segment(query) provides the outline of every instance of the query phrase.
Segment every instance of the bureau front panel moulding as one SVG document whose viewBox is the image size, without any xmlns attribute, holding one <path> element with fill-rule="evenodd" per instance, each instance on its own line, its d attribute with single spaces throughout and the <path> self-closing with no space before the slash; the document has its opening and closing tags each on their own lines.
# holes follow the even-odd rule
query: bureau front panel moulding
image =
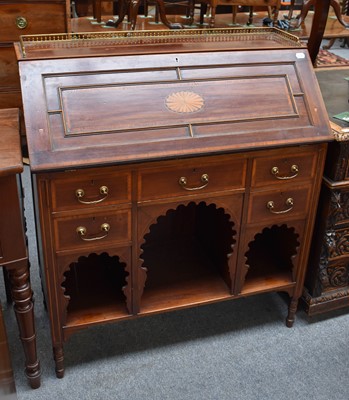
<svg viewBox="0 0 349 400">
<path fill-rule="evenodd" d="M 209 30 L 204 34 L 195 31 L 185 32 L 130 33 L 112 37 L 101 36 L 67 37 L 38 43 L 30 37 L 17 46 L 30 160 L 34 184 L 41 266 L 51 325 L 57 377 L 64 377 L 63 343 L 73 333 L 88 326 L 270 291 L 284 291 L 291 297 L 285 324 L 292 326 L 303 283 L 327 144 L 333 138 L 321 96 L 306 49 L 291 37 L 270 28 L 264 30 Z"/>
</svg>

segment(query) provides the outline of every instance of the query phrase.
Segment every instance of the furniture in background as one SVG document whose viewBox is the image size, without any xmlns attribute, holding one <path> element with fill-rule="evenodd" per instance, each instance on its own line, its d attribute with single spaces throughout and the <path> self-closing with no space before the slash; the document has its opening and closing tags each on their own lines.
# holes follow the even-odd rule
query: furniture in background
<svg viewBox="0 0 349 400">
<path fill-rule="evenodd" d="M 313 65 L 315 65 L 316 59 L 323 39 L 326 26 L 327 19 L 328 17 L 330 4 L 331 0 L 317 0 L 315 4 L 315 12 L 313 17 L 313 21 L 309 38 L 307 45 L 308 49 Z"/>
<path fill-rule="evenodd" d="M 265 7 L 268 11 L 270 18 L 271 16 L 275 25 L 278 18 L 279 11 L 281 4 L 281 0 L 241 0 L 237 1 L 233 0 L 203 0 L 202 2 L 208 4 L 210 8 L 211 16 L 210 14 L 209 26 L 214 28 L 215 24 L 216 9 L 219 5 L 232 6 L 233 8 L 233 23 L 234 21 L 234 16 L 236 13 L 236 7 L 241 6 L 250 6 L 250 11 L 248 21 L 249 26 L 253 23 L 253 7 Z"/>
<path fill-rule="evenodd" d="M 305 0 L 301 10 L 301 12 L 297 17 L 299 26 L 304 20 L 307 17 L 308 13 L 313 6 L 316 10 L 316 7 L 319 2 L 319 0 Z M 345 23 L 342 17 L 341 5 L 340 4 L 338 0 L 330 0 L 330 5 L 333 9 L 338 20 L 345 28 L 349 28 L 349 25 Z M 294 0 L 292 2 L 294 5 Z"/>
<path fill-rule="evenodd" d="M 32 0 L 0 0 L 0 13 L 1 17 L 0 28 L 0 109 L 9 108 L 22 108 L 21 94 L 18 68 L 13 43 L 19 40 L 20 35 L 58 33 L 70 32 L 70 0 L 42 0 L 38 1 Z M 21 123 L 20 130 L 25 126 Z"/>
<path fill-rule="evenodd" d="M 64 376 L 64 342 L 74 333 L 90 326 L 272 291 L 288 293 L 290 300 L 286 320 L 287 326 L 292 327 L 303 284 L 327 144 L 333 138 L 319 90 L 306 48 L 293 36 L 272 28 L 254 28 L 235 31 L 229 29 L 164 31 L 101 34 L 85 35 L 55 39 L 54 35 L 43 43 L 33 38 L 24 38 L 21 46 L 17 45 L 21 75 L 30 163 L 33 176 L 41 266 L 44 274 L 44 291 L 48 307 L 57 377 Z M 264 57 L 268 48 L 268 62 Z"/>
<path fill-rule="evenodd" d="M 118 6 L 118 16 L 117 20 L 110 20 L 105 24 L 108 26 L 117 28 L 124 20 L 127 15 L 129 16 L 130 27 L 131 31 L 135 29 L 137 20 L 138 13 L 142 0 L 120 0 Z M 172 22 L 167 19 L 166 12 L 165 4 L 164 0 L 152 0 L 152 3 L 155 3 L 161 22 L 167 27 L 171 29 L 181 29 L 184 27 L 183 24 L 176 22 Z M 193 21 L 194 17 L 194 0 L 182 0 L 177 2 L 182 4 L 187 3 L 188 5 L 188 14 L 189 18 L 188 22 L 189 26 Z M 96 2 L 101 2 L 101 0 L 96 0 Z"/>
<path fill-rule="evenodd" d="M 25 372 L 32 388 L 40 387 L 40 366 L 37 356 L 33 305 L 29 274 L 29 265 L 24 227 L 20 180 L 19 175 L 23 170 L 19 136 L 18 131 L 18 109 L 2 109 L 0 113 L 0 186 L 2 195 L 0 197 L 0 266 L 5 268 L 10 282 L 11 297 L 13 301 L 21 339 L 23 345 L 25 357 Z"/>
<path fill-rule="evenodd" d="M 0 355 L 1 353 L 0 362 L 0 398 L 8 400 L 17 400 L 16 390 L 13 372 L 12 367 L 11 358 L 9 350 L 6 330 L 4 321 L 3 316 L 3 312 L 1 302 L 0 305 Z"/>
<path fill-rule="evenodd" d="M 326 312 L 335 309 L 349 306 L 349 174 L 349 123 L 332 117 L 335 115 L 349 110 L 348 101 L 348 84 L 345 78 L 349 76 L 349 68 L 338 68 L 327 71 L 319 69 L 316 74 L 321 88 L 336 141 L 329 144 L 327 157 L 314 234 L 303 296 L 305 307 L 308 314 L 313 315 Z"/>
</svg>

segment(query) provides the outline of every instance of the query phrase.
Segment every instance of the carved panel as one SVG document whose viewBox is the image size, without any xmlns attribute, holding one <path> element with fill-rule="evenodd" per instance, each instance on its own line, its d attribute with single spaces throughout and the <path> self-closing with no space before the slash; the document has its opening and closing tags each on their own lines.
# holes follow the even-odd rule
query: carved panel
<svg viewBox="0 0 349 400">
<path fill-rule="evenodd" d="M 349 222 L 349 192 L 343 191 L 331 191 L 330 208 L 328 218 L 329 224 L 332 225 L 340 223 Z"/>
</svg>

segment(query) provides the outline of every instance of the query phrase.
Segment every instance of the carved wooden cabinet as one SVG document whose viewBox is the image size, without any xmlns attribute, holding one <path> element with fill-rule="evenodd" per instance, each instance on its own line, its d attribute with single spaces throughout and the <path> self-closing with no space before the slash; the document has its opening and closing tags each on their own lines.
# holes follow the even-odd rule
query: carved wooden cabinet
<svg viewBox="0 0 349 400">
<path fill-rule="evenodd" d="M 349 211 L 349 174 L 348 170 L 349 140 L 348 133 L 343 132 L 340 126 L 333 124 L 334 133 L 337 140 L 330 145 L 328 154 L 321 193 L 317 218 L 308 270 L 304 289 L 303 298 L 307 313 L 313 315 L 335 309 L 349 306 Z"/>
<path fill-rule="evenodd" d="M 291 37 L 270 28 L 252 30 L 170 31 L 122 33 L 108 37 L 91 37 L 89 42 L 72 40 L 37 42 L 27 39 L 18 48 L 30 160 L 34 182 L 40 251 L 50 318 L 57 377 L 64 375 L 63 343 L 73 333 L 88 326 L 270 291 L 286 291 L 290 297 L 286 326 L 292 326 L 303 283 L 327 144 L 332 138 L 320 93 L 306 49 Z"/>
<path fill-rule="evenodd" d="M 19 40 L 20 35 L 58 33 L 70 32 L 70 0 L 8 0 L 6 1 L 0 0 L 0 13 L 1 17 L 0 26 L 0 108 L 21 108 L 22 106 L 18 67 L 13 43 Z"/>
</svg>

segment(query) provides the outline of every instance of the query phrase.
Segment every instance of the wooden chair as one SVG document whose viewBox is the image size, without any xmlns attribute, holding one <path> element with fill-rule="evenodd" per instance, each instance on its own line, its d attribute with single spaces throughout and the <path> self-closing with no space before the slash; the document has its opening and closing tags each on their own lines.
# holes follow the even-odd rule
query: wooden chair
<svg viewBox="0 0 349 400">
<path fill-rule="evenodd" d="M 202 3 L 207 3 L 211 10 L 211 14 L 209 22 L 209 26 L 213 28 L 215 25 L 215 19 L 217 6 L 222 5 L 231 6 L 233 7 L 232 12 L 233 24 L 236 23 L 236 15 L 238 6 L 249 6 L 250 8 L 249 16 L 247 24 L 250 25 L 253 23 L 253 8 L 258 6 L 267 7 L 268 13 L 270 17 L 273 16 L 273 20 L 274 24 L 276 24 L 278 17 L 279 10 L 281 5 L 281 0 L 270 0 L 266 2 L 265 0 L 203 0 Z"/>
<path fill-rule="evenodd" d="M 192 25 L 194 18 L 194 11 L 195 9 L 194 0 L 161 0 L 164 4 L 165 10 L 165 15 L 172 15 L 185 14 L 188 20 L 186 25 Z M 154 18 L 156 23 L 160 22 L 159 19 L 161 19 L 159 7 L 159 2 L 155 2 L 155 18 Z M 146 0 L 148 4 L 154 3 L 154 0 Z"/>
</svg>

